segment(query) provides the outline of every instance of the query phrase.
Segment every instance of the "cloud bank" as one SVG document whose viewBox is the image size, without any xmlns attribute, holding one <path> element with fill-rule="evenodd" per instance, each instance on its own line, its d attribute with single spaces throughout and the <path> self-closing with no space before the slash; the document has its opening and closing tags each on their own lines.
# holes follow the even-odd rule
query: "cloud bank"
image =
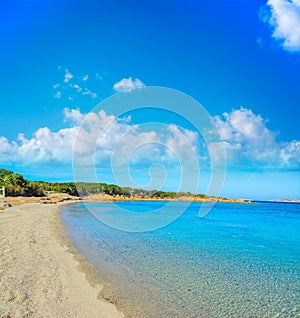
<svg viewBox="0 0 300 318">
<path fill-rule="evenodd" d="M 273 32 L 272 36 L 281 43 L 283 48 L 288 51 L 300 51 L 300 0 L 268 0 L 268 1 L 265 7 L 269 12 L 264 14 L 262 18 L 264 22 L 268 23 L 268 25 L 272 28 Z"/>
<path fill-rule="evenodd" d="M 188 159 L 196 152 L 199 161 L 204 164 L 209 161 L 208 149 L 213 152 L 214 144 L 203 146 L 201 139 L 197 132 L 189 130 L 173 124 L 163 125 L 160 130 L 150 129 L 145 130 L 142 125 L 133 125 L 130 118 L 119 119 L 112 115 L 106 114 L 103 110 L 98 113 L 91 112 L 84 115 L 79 109 L 66 109 L 64 111 L 64 121 L 70 126 L 53 132 L 47 127 L 40 128 L 29 138 L 20 133 L 16 141 L 10 141 L 4 136 L 0 137 L 0 165 L 7 165 L 12 164 L 31 165 L 37 163 L 71 164 L 74 144 L 77 137 L 77 147 L 75 151 L 82 159 L 95 153 L 97 163 L 106 166 L 110 165 L 112 155 L 117 153 L 117 164 L 121 165 L 126 163 L 129 156 L 132 164 L 142 166 L 156 162 L 168 165 L 175 164 L 181 158 L 181 165 L 190 166 L 195 162 Z M 296 170 L 300 168 L 300 141 L 296 140 L 285 142 L 277 142 L 277 133 L 267 128 L 265 120 L 250 109 L 240 108 L 213 118 L 219 131 L 226 150 L 228 168 L 232 167 L 259 169 Z M 83 123 L 80 136 L 77 135 Z M 93 140 L 97 140 L 97 148 Z"/>
<path fill-rule="evenodd" d="M 26 138 L 23 134 L 19 134 L 18 139 L 14 141 L 10 142 L 4 137 L 0 137 L 0 164 L 18 163 L 24 165 L 28 165 L 38 163 L 72 163 L 72 154 L 79 155 L 81 159 L 95 154 L 98 163 L 106 165 L 110 165 L 112 154 L 117 151 L 118 165 L 125 164 L 132 154 L 134 152 L 131 159 L 136 165 L 147 164 L 151 164 L 155 161 L 167 164 L 172 164 L 177 160 L 174 153 L 181 154 L 189 154 L 189 150 L 197 152 L 198 142 L 198 137 L 196 133 L 172 124 L 163 126 L 159 132 L 154 130 L 149 129 L 145 131 L 138 125 L 134 125 L 130 123 L 130 118 L 119 119 L 112 115 L 108 115 L 102 110 L 98 113 L 91 112 L 87 114 L 83 114 L 79 109 L 70 109 L 66 108 L 64 111 L 64 121 L 69 123 L 70 127 L 53 132 L 47 127 L 40 128 L 33 134 L 32 138 Z M 181 164 L 188 164 L 190 156 L 186 156 Z M 76 149 L 73 148 L 75 140 L 77 140 L 77 145 Z M 139 146 L 136 152 L 132 146 Z M 97 140 L 97 147 L 95 148 L 95 140 Z"/>
</svg>

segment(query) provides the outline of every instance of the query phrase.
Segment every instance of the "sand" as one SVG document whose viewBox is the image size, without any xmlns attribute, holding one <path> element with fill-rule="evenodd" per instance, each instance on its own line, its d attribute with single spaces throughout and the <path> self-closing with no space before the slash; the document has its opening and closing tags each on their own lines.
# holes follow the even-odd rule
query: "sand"
<svg viewBox="0 0 300 318">
<path fill-rule="evenodd" d="M 79 266 L 78 258 L 72 249 L 65 235 L 59 215 L 59 205 L 35 203 L 30 203 L 6 209 L 0 212 L 0 317 L 81 317 L 105 317 L 112 318 L 125 316 L 112 304 L 100 297 L 103 286 L 91 283 L 88 279 L 88 273 L 81 271 L 82 262 Z"/>
</svg>

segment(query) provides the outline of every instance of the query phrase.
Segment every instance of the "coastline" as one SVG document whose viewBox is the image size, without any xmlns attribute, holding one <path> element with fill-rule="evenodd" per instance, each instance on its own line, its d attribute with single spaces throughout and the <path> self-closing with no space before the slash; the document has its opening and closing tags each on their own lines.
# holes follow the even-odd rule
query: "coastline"
<svg viewBox="0 0 300 318">
<path fill-rule="evenodd" d="M 27 197 L 26 196 L 8 197 L 0 198 L 0 211 L 7 207 L 6 202 L 11 206 L 16 206 L 24 204 L 33 203 L 51 204 L 55 204 L 70 203 L 74 201 L 89 202 L 117 201 L 177 201 L 192 202 L 215 203 L 229 203 L 246 204 L 250 204 L 255 203 L 250 200 L 231 198 L 209 197 L 188 196 L 181 196 L 174 198 L 159 198 L 140 196 L 134 196 L 126 197 L 118 195 L 96 194 L 85 196 L 87 197 L 74 196 L 64 193 L 55 193 L 40 197 L 33 196 Z"/>
<path fill-rule="evenodd" d="M 94 268 L 74 246 L 67 236 L 60 215 L 60 209 L 62 205 L 75 202 L 85 202 L 131 200 L 149 200 L 149 198 L 136 197 L 126 198 L 101 194 L 90 196 L 84 199 L 66 194 L 59 193 L 43 197 L 10 197 L 0 198 L 0 237 L 1 242 L 0 251 L 0 316 L 4 318 L 13 317 L 96 317 L 105 317 L 112 318 L 125 316 L 120 311 L 109 292 L 109 282 Z M 191 198 L 179 198 L 188 202 Z M 236 203 L 245 203 L 240 201 Z"/>
<path fill-rule="evenodd" d="M 67 236 L 60 214 L 61 205 L 76 202 L 81 202 L 64 195 L 56 196 L 57 204 L 31 203 L 39 198 L 4 198 L 16 206 L 0 211 L 0 271 L 0 317 L 6 318 L 17 317 L 104 317 L 112 318 L 117 317 L 124 317 L 124 313 L 130 317 L 137 315 L 136 308 L 129 302 L 130 309 L 122 303 L 123 296 L 118 299 L 114 292 L 114 284 L 93 267 L 76 248 Z M 126 288 L 126 293 L 130 292 Z"/>
<path fill-rule="evenodd" d="M 74 202 L 88 202 L 126 200 L 145 200 L 149 198 L 135 197 L 131 198 L 115 197 L 103 194 L 90 196 L 83 199 L 60 193 L 44 197 L 10 197 L 0 198 L 0 239 L 1 243 L 0 250 L 0 316 L 4 318 L 13 317 L 105 317 L 110 318 L 124 317 L 112 300 L 113 298 L 105 287 L 108 282 L 94 268 L 74 246 L 67 236 L 60 215 L 60 209 L 62 205 Z M 179 198 L 185 200 L 189 200 L 192 198 Z M 4 203 L 9 203 L 5 207 Z M 236 203 L 245 203 L 240 201 Z"/>
<path fill-rule="evenodd" d="M 215 203 L 231 203 L 246 204 L 250 204 L 253 202 L 249 200 L 239 199 L 235 199 L 215 197 L 211 197 L 203 198 L 195 196 L 181 196 L 174 198 L 158 198 L 138 196 L 125 197 L 117 195 L 111 196 L 104 194 L 93 194 L 95 195 L 90 195 L 86 197 L 81 201 L 86 202 L 90 202 L 113 201 L 175 201 L 192 202 Z"/>
<path fill-rule="evenodd" d="M 0 301 L 1 305 L 0 310 L 1 317 L 104 317 L 110 318 L 125 317 L 114 305 L 100 296 L 104 287 L 97 278 L 96 271 L 73 246 L 66 236 L 59 213 L 61 205 L 34 203 L 21 204 L 20 205 L 0 211 L 0 237 L 1 241 L 0 252 Z"/>
</svg>

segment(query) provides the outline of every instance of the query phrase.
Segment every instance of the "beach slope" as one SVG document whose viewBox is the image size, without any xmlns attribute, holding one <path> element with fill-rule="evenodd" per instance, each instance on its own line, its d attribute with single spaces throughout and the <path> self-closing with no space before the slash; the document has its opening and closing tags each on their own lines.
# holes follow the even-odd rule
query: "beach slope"
<svg viewBox="0 0 300 318">
<path fill-rule="evenodd" d="M 64 238 L 63 228 L 59 216 L 59 205 L 27 204 L 0 211 L 0 317 L 107 317 L 111 318 L 123 316 L 114 305 L 98 297 L 103 287 L 99 285 L 92 286 L 86 278 L 86 274 L 78 269 L 79 265 L 73 254 L 68 251 L 68 244 L 64 244 Z"/>
</svg>

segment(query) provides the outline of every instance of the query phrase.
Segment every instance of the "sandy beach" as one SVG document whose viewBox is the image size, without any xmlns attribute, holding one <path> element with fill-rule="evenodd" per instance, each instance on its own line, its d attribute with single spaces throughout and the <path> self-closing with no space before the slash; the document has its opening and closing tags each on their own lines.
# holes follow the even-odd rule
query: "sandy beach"
<svg viewBox="0 0 300 318">
<path fill-rule="evenodd" d="M 0 317 L 8 317 L 107 317 L 111 318 L 124 316 L 115 306 L 102 298 L 100 294 L 103 286 L 91 282 L 89 278 L 93 271 L 88 264 L 83 268 L 84 260 L 77 261 L 81 255 L 76 255 L 65 235 L 59 215 L 59 205 L 35 203 L 31 203 L 13 207 L 0 211 Z"/>
</svg>

